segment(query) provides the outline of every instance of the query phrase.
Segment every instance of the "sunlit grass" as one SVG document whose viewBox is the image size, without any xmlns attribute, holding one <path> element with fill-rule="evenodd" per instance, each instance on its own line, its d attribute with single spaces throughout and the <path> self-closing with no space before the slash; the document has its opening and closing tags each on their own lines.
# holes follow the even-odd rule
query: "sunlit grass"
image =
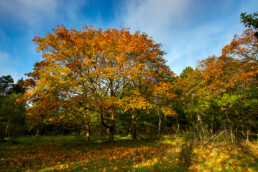
<svg viewBox="0 0 258 172">
<path fill-rule="evenodd" d="M 54 171 L 58 170 L 65 171 L 143 171 L 184 171 L 188 170 L 193 171 L 257 171 L 257 142 L 230 144 L 222 141 L 212 144 L 208 144 L 202 149 L 200 143 L 180 137 L 176 138 L 169 136 L 164 137 L 160 139 L 145 139 L 134 141 L 130 140 L 130 136 L 116 136 L 115 141 L 112 143 L 107 141 L 107 138 L 98 137 L 92 138 L 92 142 L 87 142 L 84 138 L 80 138 L 72 136 L 57 136 L 53 137 L 47 136 L 43 137 L 26 137 L 18 138 L 16 143 L 6 142 L 0 144 L 0 166 L 2 171 L 25 171 L 29 170 L 36 171 Z"/>
</svg>

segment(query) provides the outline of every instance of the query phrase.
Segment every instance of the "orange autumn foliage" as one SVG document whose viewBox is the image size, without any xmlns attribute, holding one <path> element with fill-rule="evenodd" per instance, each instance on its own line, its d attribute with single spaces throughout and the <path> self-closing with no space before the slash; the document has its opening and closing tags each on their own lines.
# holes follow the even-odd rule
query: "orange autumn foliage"
<svg viewBox="0 0 258 172">
<path fill-rule="evenodd" d="M 246 29 L 241 36 L 235 36 L 231 43 L 225 46 L 222 50 L 222 56 L 217 58 L 215 57 L 211 57 L 206 59 L 201 62 L 201 66 L 207 64 L 205 69 L 203 71 L 203 75 L 205 80 L 209 82 L 209 89 L 216 92 L 224 92 L 229 89 L 232 89 L 237 87 L 241 87 L 244 89 L 248 89 L 253 86 L 257 84 L 258 67 L 257 63 L 258 41 L 254 34 L 254 29 Z"/>
<path fill-rule="evenodd" d="M 117 113 L 122 113 L 129 110 L 146 110 L 154 107 L 157 95 L 172 99 L 176 96 L 172 91 L 173 87 L 171 82 L 174 78 L 174 74 L 165 63 L 166 63 L 162 56 L 166 53 L 160 50 L 161 45 L 154 42 L 147 34 L 138 32 L 131 34 L 128 29 L 123 29 L 119 30 L 113 29 L 109 29 L 102 31 L 101 29 L 95 30 L 91 27 L 85 27 L 79 31 L 73 29 L 69 30 L 62 26 L 57 26 L 52 33 L 48 33 L 45 37 L 35 37 L 33 41 L 38 45 L 37 51 L 42 53 L 43 60 L 39 63 L 35 64 L 34 72 L 27 74 L 32 78 L 27 80 L 23 83 L 28 87 L 28 91 L 21 99 L 29 102 L 32 106 L 28 107 L 27 111 L 29 116 L 36 121 L 41 121 L 43 115 L 45 120 L 57 121 L 61 118 L 64 119 L 70 117 L 72 121 L 79 117 L 74 113 L 74 109 L 84 108 L 84 111 L 88 110 L 101 115 L 103 123 L 107 123 L 104 118 L 109 118 L 109 124 L 106 124 L 107 127 L 114 127 L 115 117 Z"/>
</svg>

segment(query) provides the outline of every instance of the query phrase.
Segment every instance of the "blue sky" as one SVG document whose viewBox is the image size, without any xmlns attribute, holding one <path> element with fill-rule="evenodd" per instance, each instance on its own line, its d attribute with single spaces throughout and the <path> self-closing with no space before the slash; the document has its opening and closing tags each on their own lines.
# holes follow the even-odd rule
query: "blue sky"
<svg viewBox="0 0 258 172">
<path fill-rule="evenodd" d="M 232 40 L 234 35 L 239 34 L 244 30 L 244 26 L 240 22 L 240 12 L 253 13 L 257 11 L 258 5 L 258 0 L 0 0 L 0 76 L 11 74 L 15 80 L 22 77 L 25 78 L 24 74 L 32 71 L 34 63 L 41 60 L 40 54 L 36 52 L 36 46 L 32 40 L 35 36 L 43 36 L 54 28 L 58 24 L 62 24 L 68 28 L 80 29 L 85 25 L 93 25 L 96 29 L 100 27 L 104 29 L 111 28 L 121 29 L 123 27 L 130 27 L 132 32 L 139 30 L 146 33 L 154 38 L 155 42 L 163 44 L 163 49 L 168 53 L 163 57 L 168 61 L 167 64 L 176 74 L 180 74 L 183 69 L 187 66 L 195 67 L 198 60 L 204 59 L 212 55 L 219 55 L 222 48 Z"/>
</svg>

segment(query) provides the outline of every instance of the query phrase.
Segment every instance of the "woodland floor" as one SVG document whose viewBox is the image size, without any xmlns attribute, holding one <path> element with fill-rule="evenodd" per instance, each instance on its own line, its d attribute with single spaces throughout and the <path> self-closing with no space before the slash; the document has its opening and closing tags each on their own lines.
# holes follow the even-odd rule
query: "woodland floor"
<svg viewBox="0 0 258 172">
<path fill-rule="evenodd" d="M 144 139 L 133 141 L 128 137 L 116 137 L 114 142 L 111 143 L 103 138 L 93 138 L 93 141 L 88 142 L 81 138 L 70 136 L 56 136 L 52 137 L 48 136 L 34 137 L 20 137 L 11 142 L 0 142 L 0 171 L 103 171 L 101 172 L 110 171 L 258 171 L 258 142 L 254 141 L 247 143 L 244 142 L 236 144 L 232 144 L 222 141 L 211 144 L 211 143 L 202 148 L 200 144 L 192 141 L 187 141 L 182 137 L 176 138 L 172 136 L 167 136 L 160 139 Z"/>
</svg>

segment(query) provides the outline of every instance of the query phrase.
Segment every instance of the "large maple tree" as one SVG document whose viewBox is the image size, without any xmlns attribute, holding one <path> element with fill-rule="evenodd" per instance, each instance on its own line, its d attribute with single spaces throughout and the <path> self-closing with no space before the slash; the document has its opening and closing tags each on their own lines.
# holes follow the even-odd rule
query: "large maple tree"
<svg viewBox="0 0 258 172">
<path fill-rule="evenodd" d="M 33 41 L 38 45 L 37 51 L 42 53 L 43 60 L 35 65 L 34 71 L 27 75 L 31 78 L 25 81 L 28 90 L 22 99 L 27 101 L 32 105 L 27 109 L 27 113 L 34 124 L 40 121 L 55 122 L 61 120 L 69 122 L 80 122 L 85 121 L 86 125 L 89 125 L 91 113 L 100 114 L 102 124 L 109 129 L 110 140 L 113 140 L 116 115 L 129 111 L 132 116 L 132 133 L 133 139 L 136 139 L 136 120 L 143 110 L 146 112 L 150 109 L 156 107 L 157 100 L 163 101 L 162 106 L 158 107 L 168 115 L 174 113 L 173 109 L 164 108 L 168 99 L 172 99 L 176 96 L 173 92 L 172 80 L 174 79 L 174 74 L 165 63 L 166 63 L 162 56 L 166 53 L 160 49 L 161 45 L 154 42 L 147 34 L 138 32 L 131 34 L 129 29 L 109 29 L 102 31 L 101 29 L 95 30 L 91 27 L 85 27 L 78 31 L 74 29 L 69 30 L 63 26 L 57 26 L 52 33 L 48 33 L 45 37 L 35 37 Z"/>
</svg>

